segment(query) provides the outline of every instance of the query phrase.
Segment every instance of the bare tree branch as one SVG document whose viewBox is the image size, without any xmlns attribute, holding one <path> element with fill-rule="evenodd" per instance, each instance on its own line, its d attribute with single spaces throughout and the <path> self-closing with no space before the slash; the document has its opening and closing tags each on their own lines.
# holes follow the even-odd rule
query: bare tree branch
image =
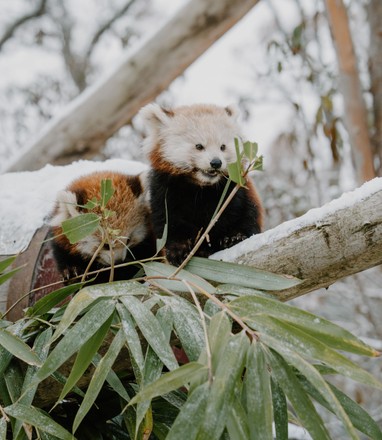
<svg viewBox="0 0 382 440">
<path fill-rule="evenodd" d="M 120 65 L 110 76 L 76 98 L 62 114 L 50 122 L 41 135 L 8 169 L 13 171 L 39 168 L 49 162 L 57 162 L 58 158 L 74 153 L 88 153 L 88 157 L 100 150 L 106 140 L 121 127 L 129 122 L 141 107 L 152 100 L 167 87 L 178 76 L 254 6 L 259 0 L 191 0 L 161 29 L 134 52 L 127 55 Z"/>
<path fill-rule="evenodd" d="M 13 36 L 17 29 L 27 22 L 35 18 L 42 16 L 46 11 L 47 0 L 40 0 L 40 1 L 35 10 L 19 18 L 7 28 L 3 35 L 0 39 L 0 51 L 4 44 Z"/>
<path fill-rule="evenodd" d="M 296 276 L 304 280 L 302 284 L 276 294 L 285 301 L 323 287 L 328 287 L 339 279 L 362 271 L 382 263 L 382 177 L 365 184 L 367 189 L 362 188 L 343 196 L 346 203 L 334 201 L 329 205 L 313 210 L 302 217 L 292 220 L 262 234 L 257 235 L 229 249 L 215 254 L 213 258 L 236 262 L 277 273 Z"/>
<path fill-rule="evenodd" d="M 377 168 L 378 175 L 382 175 L 382 2 L 379 0 L 370 0 L 368 7 L 368 11 L 370 30 L 369 66 L 371 82 L 371 91 L 373 98 L 374 128 L 374 132 L 372 138 L 374 148 L 376 156 L 379 160 Z"/>
<path fill-rule="evenodd" d="M 354 157 L 356 171 L 359 183 L 372 179 L 375 175 L 371 142 L 369 137 L 366 106 L 363 98 L 356 57 L 350 31 L 348 17 L 346 8 L 342 0 L 326 0 L 325 3 L 333 40 L 337 55 L 339 67 L 339 85 L 343 96 L 345 111 L 345 121 Z"/>
</svg>

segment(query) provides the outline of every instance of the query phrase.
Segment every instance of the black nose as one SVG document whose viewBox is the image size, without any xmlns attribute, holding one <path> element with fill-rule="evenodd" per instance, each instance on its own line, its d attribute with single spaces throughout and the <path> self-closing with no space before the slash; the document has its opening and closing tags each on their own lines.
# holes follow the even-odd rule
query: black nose
<svg viewBox="0 0 382 440">
<path fill-rule="evenodd" d="M 212 168 L 217 169 L 221 168 L 222 164 L 222 161 L 220 159 L 216 158 L 215 158 L 211 160 L 210 164 Z"/>
</svg>

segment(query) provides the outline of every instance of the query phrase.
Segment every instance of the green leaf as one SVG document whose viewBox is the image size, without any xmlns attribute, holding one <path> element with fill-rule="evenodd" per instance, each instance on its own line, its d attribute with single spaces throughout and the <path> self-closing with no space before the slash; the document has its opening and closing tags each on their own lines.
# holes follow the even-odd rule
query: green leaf
<svg viewBox="0 0 382 440">
<path fill-rule="evenodd" d="M 293 372 L 280 355 L 268 353 L 267 356 L 272 369 L 272 375 L 278 384 L 286 394 L 302 424 L 309 432 L 314 439 L 326 440 L 330 440 L 329 435 L 321 419 L 312 403 Z"/>
<path fill-rule="evenodd" d="M 22 373 L 18 364 L 16 363 L 11 363 L 4 374 L 4 378 L 8 393 L 11 399 L 12 403 L 14 403 L 19 399 L 21 392 L 23 380 Z"/>
<path fill-rule="evenodd" d="M 96 368 L 87 390 L 84 398 L 73 422 L 73 432 L 75 432 L 95 401 L 105 381 L 107 376 L 113 365 L 124 344 L 125 338 L 122 330 L 119 330 L 115 336 L 108 350 L 105 355 L 99 363 Z"/>
<path fill-rule="evenodd" d="M 113 195 L 114 194 L 114 190 L 111 179 L 102 179 L 101 182 L 101 206 L 104 208 Z"/>
<path fill-rule="evenodd" d="M 70 374 L 59 396 L 58 401 L 62 401 L 82 376 L 91 363 L 94 356 L 97 352 L 103 342 L 112 322 L 113 315 L 110 316 L 99 328 L 80 348 L 76 357 L 76 359 L 71 369 Z"/>
<path fill-rule="evenodd" d="M 283 391 L 279 385 L 271 379 L 272 400 L 273 406 L 274 422 L 275 426 L 276 440 L 288 440 L 288 411 L 286 397 Z"/>
<path fill-rule="evenodd" d="M 198 432 L 204 416 L 207 403 L 207 399 L 209 394 L 209 388 L 208 383 L 204 383 L 195 389 L 189 397 L 184 405 L 183 405 L 179 414 L 172 426 L 169 433 L 166 438 L 166 440 L 179 440 L 184 438 L 185 433 L 187 433 L 187 440 L 194 440 L 197 438 Z"/>
<path fill-rule="evenodd" d="M 247 353 L 246 368 L 246 372 L 244 384 L 246 393 L 246 408 L 248 415 L 248 419 L 251 436 L 249 438 L 267 440 L 273 440 L 272 429 L 273 414 L 272 413 L 272 401 L 271 392 L 270 375 L 261 344 L 260 342 L 253 342 L 250 347 Z"/>
<path fill-rule="evenodd" d="M 299 353 L 305 358 L 316 359 L 335 369 L 339 373 L 354 380 L 367 385 L 382 389 L 382 383 L 375 378 L 369 373 L 361 368 L 339 353 L 327 346 L 317 339 L 288 323 L 275 318 L 262 315 L 257 315 L 249 324 L 261 331 L 261 340 L 266 344 L 283 354 L 286 349 Z"/>
<path fill-rule="evenodd" d="M 157 262 L 143 263 L 143 267 L 148 277 L 159 277 L 155 279 L 155 283 L 165 288 L 173 291 L 188 292 L 186 285 L 182 281 L 178 281 L 169 279 L 160 279 L 163 278 L 172 278 L 176 270 L 174 266 L 167 264 Z M 181 270 L 176 276 L 176 280 L 186 280 L 194 290 L 199 287 L 211 294 L 214 294 L 216 289 L 209 283 L 202 278 L 191 273 L 185 270 Z"/>
<path fill-rule="evenodd" d="M 144 364 L 144 360 L 141 343 L 138 333 L 135 328 L 135 324 L 129 312 L 125 307 L 118 303 L 117 306 L 117 311 L 119 315 L 123 330 L 125 334 L 127 348 L 128 348 L 132 362 L 136 379 L 138 384 L 142 383 Z"/>
<path fill-rule="evenodd" d="M 50 293 L 36 302 L 33 306 L 27 309 L 26 316 L 33 317 L 44 314 L 50 311 L 51 309 L 81 288 L 85 283 L 76 283 L 59 289 Z"/>
<path fill-rule="evenodd" d="M 348 415 L 354 427 L 374 440 L 382 440 L 382 432 L 378 425 L 364 409 L 332 384 L 328 383 L 329 386 Z M 319 403 L 333 413 L 331 406 L 310 382 L 304 376 L 298 376 L 299 381 L 305 390 Z"/>
<path fill-rule="evenodd" d="M 17 255 L 16 255 L 6 258 L 5 259 L 0 261 L 0 274 L 2 274 L 6 268 L 10 266 L 15 260 L 17 257 Z"/>
<path fill-rule="evenodd" d="M 18 402 L 20 404 L 29 406 L 32 404 L 37 388 L 37 383 L 35 386 L 31 386 L 34 376 L 38 370 L 38 367 L 34 366 L 28 366 L 24 379 L 21 392 L 22 394 Z M 49 345 L 49 340 L 52 334 L 52 329 L 49 327 L 41 333 L 37 335 L 33 348 L 36 354 L 42 362 L 44 362 L 48 354 L 50 346 Z M 14 427 L 13 432 L 14 438 L 17 438 L 22 426 L 21 420 L 17 420 Z"/>
<path fill-rule="evenodd" d="M 25 343 L 18 337 L 6 330 L 0 328 L 0 344 L 8 351 L 13 355 L 18 358 L 30 365 L 34 365 L 38 366 L 41 365 L 41 361 L 37 356 L 26 343 Z"/>
<path fill-rule="evenodd" d="M 211 318 L 210 323 L 208 330 L 208 335 L 210 344 L 212 359 L 212 364 L 215 369 L 223 357 L 223 353 L 225 349 L 226 341 L 228 341 L 231 335 L 231 324 L 229 319 L 224 311 L 222 311 L 215 315 Z"/>
<path fill-rule="evenodd" d="M 7 425 L 6 421 L 3 416 L 1 419 L 0 417 L 0 440 L 6 440 L 7 429 Z"/>
<path fill-rule="evenodd" d="M 195 307 L 188 301 L 179 297 L 163 297 L 164 302 L 170 306 L 173 313 L 173 318 L 175 331 L 187 356 L 190 361 L 196 361 L 199 357 L 201 352 L 205 346 L 205 340 L 200 317 Z"/>
<path fill-rule="evenodd" d="M 235 143 L 236 157 L 236 161 L 233 163 L 228 164 L 227 168 L 229 177 L 232 181 L 240 185 L 241 186 L 245 186 L 245 180 L 243 176 L 242 163 L 242 154 L 240 151 L 239 141 L 238 138 L 233 139 Z"/>
<path fill-rule="evenodd" d="M 326 344 L 338 349 L 363 355 L 374 356 L 378 355 L 377 351 L 353 335 L 348 331 L 333 323 L 321 317 L 286 304 L 274 299 L 255 296 L 249 297 L 241 297 L 233 301 L 229 304 L 229 308 L 246 320 L 250 320 L 260 314 L 265 314 L 289 322 L 298 327 L 303 331 L 322 341 Z"/>
<path fill-rule="evenodd" d="M 249 161 L 250 163 L 256 158 L 258 151 L 258 144 L 255 142 L 253 143 L 249 141 L 247 141 L 243 143 L 243 150 L 245 155 Z"/>
<path fill-rule="evenodd" d="M 299 284 L 303 281 L 293 277 L 275 274 L 254 268 L 249 266 L 198 257 L 193 257 L 187 265 L 186 270 L 205 279 L 220 283 L 236 284 L 243 287 L 247 287 L 257 289 L 273 291 L 282 290 Z"/>
<path fill-rule="evenodd" d="M 62 222 L 62 228 L 63 232 L 68 239 L 71 244 L 76 243 L 94 232 L 98 227 L 100 223 L 100 219 L 98 215 L 94 213 L 85 213 L 69 219 Z"/>
<path fill-rule="evenodd" d="M 65 335 L 56 346 L 50 354 L 47 359 L 41 367 L 36 376 L 39 381 L 43 380 L 55 371 L 71 356 L 80 349 L 82 345 L 86 343 L 91 337 L 109 318 L 114 313 L 115 305 L 114 300 L 104 300 L 94 305 Z"/>
<path fill-rule="evenodd" d="M 74 436 L 57 423 L 47 414 L 43 411 L 34 407 L 16 403 L 3 409 L 9 416 L 14 417 L 21 420 L 25 423 L 29 424 L 37 428 L 42 431 L 55 436 L 56 437 L 63 440 L 73 440 Z"/>
<path fill-rule="evenodd" d="M 9 271 L 10 272 L 2 273 L 0 276 L 0 285 L 3 284 L 9 279 L 17 272 L 24 267 L 24 265 L 19 267 L 18 267 Z"/>
<path fill-rule="evenodd" d="M 85 209 L 91 210 L 99 206 L 99 202 L 97 198 L 95 197 L 91 198 L 93 199 L 87 201 L 87 202 L 84 206 Z"/>
<path fill-rule="evenodd" d="M 230 440 L 247 440 L 251 438 L 249 434 L 248 422 L 248 418 L 246 413 L 239 399 L 236 397 L 232 405 L 226 425 L 228 433 Z"/>
<path fill-rule="evenodd" d="M 140 301 L 136 298 L 132 296 L 126 296 L 119 299 L 132 315 L 139 328 L 146 340 L 161 360 L 166 366 L 170 370 L 177 368 L 178 364 L 160 324 L 154 314 Z"/>
<path fill-rule="evenodd" d="M 202 424 L 197 437 L 201 439 L 219 440 L 223 432 L 227 418 L 235 396 L 235 388 L 244 368 L 244 361 L 249 344 L 249 340 L 245 332 L 242 332 L 226 340 L 226 346 L 217 366 L 212 383 Z"/>
<path fill-rule="evenodd" d="M 155 397 L 168 393 L 185 385 L 200 375 L 205 373 L 206 367 L 196 362 L 190 362 L 174 370 L 164 374 L 157 380 L 151 383 L 145 387 L 130 401 L 129 405 L 153 399 Z"/>
</svg>

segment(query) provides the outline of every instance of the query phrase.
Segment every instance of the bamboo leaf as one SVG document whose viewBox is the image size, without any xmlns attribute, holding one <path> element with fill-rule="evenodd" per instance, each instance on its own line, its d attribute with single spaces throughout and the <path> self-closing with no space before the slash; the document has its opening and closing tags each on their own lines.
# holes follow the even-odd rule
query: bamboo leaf
<svg viewBox="0 0 382 440">
<path fill-rule="evenodd" d="M 6 440 L 7 429 L 7 425 L 6 421 L 4 417 L 0 418 L 0 440 Z"/>
<path fill-rule="evenodd" d="M 21 266 L 4 273 L 0 274 L 0 285 L 3 284 L 12 277 L 13 277 L 14 274 L 24 267 L 25 266 Z"/>
<path fill-rule="evenodd" d="M 40 366 L 41 362 L 37 355 L 31 349 L 22 339 L 6 330 L 0 328 L 0 345 L 2 346 L 9 352 L 14 356 L 20 359 L 30 365 Z"/>
<path fill-rule="evenodd" d="M 257 342 L 251 344 L 247 353 L 246 370 L 244 385 L 246 393 L 246 408 L 248 415 L 248 419 L 251 439 L 273 440 L 272 427 L 273 416 L 272 409 L 272 402 L 270 376 L 261 343 Z"/>
<path fill-rule="evenodd" d="M 168 393 L 185 385 L 206 371 L 206 367 L 196 362 L 191 362 L 174 370 L 164 374 L 157 380 L 143 388 L 130 402 L 129 405 L 144 401 L 153 399 L 155 397 Z"/>
<path fill-rule="evenodd" d="M 271 379 L 272 401 L 273 406 L 274 422 L 275 426 L 276 440 L 288 440 L 288 411 L 286 397 L 282 389 L 276 382 Z"/>
<path fill-rule="evenodd" d="M 258 144 L 255 142 L 253 143 L 249 141 L 247 141 L 243 143 L 243 150 L 246 157 L 250 163 L 255 159 L 258 153 Z"/>
<path fill-rule="evenodd" d="M 272 370 L 272 375 L 277 383 L 283 390 L 287 396 L 303 425 L 309 432 L 314 439 L 326 440 L 330 440 L 329 435 L 321 419 L 309 398 L 290 368 L 283 359 L 279 355 L 268 353 L 267 357 L 268 357 Z"/>
<path fill-rule="evenodd" d="M 187 433 L 187 440 L 196 440 L 200 426 L 203 420 L 204 415 L 207 403 L 207 399 L 209 394 L 209 390 L 208 383 L 204 383 L 195 389 L 189 397 L 184 405 L 183 405 L 179 414 L 172 426 L 166 440 L 178 440 L 184 438 L 185 433 Z"/>
<path fill-rule="evenodd" d="M 101 205 L 104 209 L 114 193 L 114 190 L 111 179 L 102 179 L 101 182 Z"/>
<path fill-rule="evenodd" d="M 6 258 L 5 259 L 0 261 L 0 274 L 2 274 L 6 268 L 10 266 L 15 260 L 17 257 L 17 255 L 16 255 Z"/>
<path fill-rule="evenodd" d="M 85 213 L 69 219 L 62 222 L 62 230 L 65 235 L 68 239 L 71 244 L 77 243 L 81 240 L 94 232 L 98 227 L 100 223 L 100 219 L 98 215 L 94 213 Z"/>
<path fill-rule="evenodd" d="M 177 368 L 178 364 L 160 324 L 154 314 L 140 301 L 136 298 L 132 296 L 126 296 L 119 299 L 132 315 L 140 330 L 149 344 L 161 360 L 166 366 L 170 370 Z"/>
<path fill-rule="evenodd" d="M 155 282 L 166 289 L 183 292 L 188 290 L 184 283 L 181 281 L 176 281 L 184 279 L 193 286 L 198 286 L 209 293 L 214 294 L 216 289 L 209 283 L 202 278 L 183 269 L 176 276 L 176 280 L 166 279 L 162 279 L 159 277 L 166 278 L 172 278 L 176 268 L 168 264 L 156 262 L 144 263 L 143 267 L 148 277 L 158 277 Z"/>
<path fill-rule="evenodd" d="M 369 373 L 361 368 L 339 353 L 324 344 L 317 339 L 299 329 L 284 321 L 262 315 L 257 315 L 255 319 L 251 321 L 250 325 L 255 327 L 261 331 L 261 340 L 282 354 L 285 348 L 296 352 L 307 358 L 316 359 L 335 369 L 339 373 L 354 380 L 367 385 L 382 389 L 382 383 L 375 378 Z"/>
<path fill-rule="evenodd" d="M 50 311 L 54 307 L 65 299 L 69 296 L 73 294 L 82 287 L 86 283 L 76 283 L 59 289 L 50 293 L 36 302 L 33 306 L 27 309 L 26 316 L 33 317 L 44 314 Z"/>
<path fill-rule="evenodd" d="M 11 363 L 4 374 L 4 378 L 8 393 L 11 399 L 12 403 L 15 403 L 19 398 L 21 394 L 23 379 L 19 364 L 15 363 Z"/>
<path fill-rule="evenodd" d="M 132 361 L 132 365 L 134 369 L 136 379 L 138 384 L 142 382 L 144 365 L 144 360 L 141 343 L 138 333 L 135 328 L 135 324 L 129 312 L 122 304 L 118 303 L 117 306 L 117 311 L 119 315 L 123 330 L 125 334 L 126 342 Z"/>
<path fill-rule="evenodd" d="M 338 349 L 363 355 L 372 356 L 377 356 L 378 352 L 374 349 L 353 335 L 348 331 L 333 323 L 323 318 L 284 303 L 274 299 L 256 296 L 249 297 L 241 297 L 234 300 L 228 306 L 244 319 L 249 320 L 259 314 L 263 314 L 287 321 L 298 327 L 303 331 L 312 335 L 326 344 Z"/>
<path fill-rule="evenodd" d="M 219 440 L 223 432 L 228 415 L 234 399 L 234 394 L 238 379 L 241 377 L 244 367 L 244 362 L 249 343 L 247 336 L 243 330 L 242 332 L 230 338 L 226 342 L 226 346 L 220 361 L 217 366 L 213 381 L 211 386 L 206 408 L 202 424 L 198 434 L 198 439 Z"/>
<path fill-rule="evenodd" d="M 55 371 L 71 356 L 80 349 L 83 344 L 90 339 L 93 334 L 108 320 L 113 313 L 115 308 L 115 304 L 113 300 L 105 300 L 96 304 L 69 330 L 52 351 L 36 375 L 36 379 L 40 381 L 43 380 Z"/>
<path fill-rule="evenodd" d="M 248 422 L 248 418 L 246 413 L 239 399 L 236 397 L 232 405 L 226 425 L 228 433 L 230 440 L 247 440 L 251 438 L 249 433 Z"/>
<path fill-rule="evenodd" d="M 115 336 L 107 352 L 97 366 L 95 370 L 84 398 L 73 422 L 73 432 L 75 432 L 95 401 L 105 381 L 107 376 L 113 365 L 124 344 L 125 338 L 122 330 L 119 330 Z"/>
<path fill-rule="evenodd" d="M 103 342 L 112 322 L 113 315 L 111 314 L 110 316 L 99 328 L 80 348 L 76 357 L 76 359 L 71 369 L 70 374 L 59 396 L 58 401 L 61 401 L 74 386 L 83 375 L 86 370 L 91 363 L 94 356 L 97 352 Z"/>
<path fill-rule="evenodd" d="M 374 440 L 382 440 L 382 432 L 378 425 L 364 409 L 358 404 L 333 385 L 328 383 L 329 386 L 348 415 L 354 427 Z M 331 406 L 310 382 L 304 376 L 298 376 L 299 381 L 305 390 L 319 403 L 333 413 Z"/>
<path fill-rule="evenodd" d="M 200 317 L 195 307 L 188 301 L 179 297 L 163 297 L 163 301 L 171 307 L 173 314 L 174 325 L 175 331 L 190 361 L 197 361 L 201 352 L 205 347 L 205 343 L 203 329 L 200 321 Z"/>
<path fill-rule="evenodd" d="M 231 324 L 225 312 L 222 311 L 212 317 L 210 323 L 208 330 L 208 335 L 211 349 L 212 359 L 212 364 L 215 369 L 219 362 L 222 358 L 225 347 L 226 341 L 229 340 L 231 333 Z"/>
<path fill-rule="evenodd" d="M 58 438 L 64 440 L 73 440 L 75 437 L 60 425 L 54 421 L 51 417 L 41 410 L 34 407 L 16 403 L 3 409 L 10 416 L 22 420 L 22 422 L 34 426 L 40 430 L 49 434 L 53 435 Z"/>
<path fill-rule="evenodd" d="M 234 284 L 245 287 L 270 291 L 282 290 L 299 284 L 303 281 L 293 277 L 275 274 L 254 268 L 249 266 L 209 259 L 194 256 L 186 266 L 187 271 L 213 282 Z"/>
</svg>

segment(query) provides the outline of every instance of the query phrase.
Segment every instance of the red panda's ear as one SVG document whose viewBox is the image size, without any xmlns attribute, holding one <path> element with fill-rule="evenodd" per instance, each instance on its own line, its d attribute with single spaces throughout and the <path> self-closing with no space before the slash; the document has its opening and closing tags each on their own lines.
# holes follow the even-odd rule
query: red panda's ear
<svg viewBox="0 0 382 440">
<path fill-rule="evenodd" d="M 166 126 L 169 121 L 174 115 L 173 111 L 161 107 L 157 104 L 153 103 L 145 106 L 139 111 L 139 115 L 143 120 L 146 125 L 148 129 L 158 129 L 162 127 L 162 126 Z"/>
<path fill-rule="evenodd" d="M 225 110 L 227 114 L 235 120 L 237 120 L 237 119 L 239 115 L 239 110 L 237 106 L 233 104 L 230 105 L 225 107 Z"/>
<path fill-rule="evenodd" d="M 77 198 L 75 193 L 70 191 L 59 191 L 56 198 L 56 207 L 52 217 L 49 223 L 52 226 L 60 226 L 63 221 L 77 216 L 81 213 L 78 211 L 77 202 Z"/>
</svg>

